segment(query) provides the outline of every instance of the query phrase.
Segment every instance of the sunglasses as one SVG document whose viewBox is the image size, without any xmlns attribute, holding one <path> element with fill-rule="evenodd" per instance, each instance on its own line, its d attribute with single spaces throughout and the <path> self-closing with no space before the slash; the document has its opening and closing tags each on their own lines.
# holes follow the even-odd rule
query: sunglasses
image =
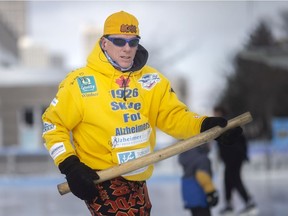
<svg viewBox="0 0 288 216">
<path fill-rule="evenodd" d="M 134 38 L 128 39 L 112 37 L 105 37 L 115 45 L 119 47 L 123 47 L 127 44 L 125 43 L 128 43 L 130 47 L 134 47 L 138 46 L 139 42 L 139 38 Z"/>
</svg>

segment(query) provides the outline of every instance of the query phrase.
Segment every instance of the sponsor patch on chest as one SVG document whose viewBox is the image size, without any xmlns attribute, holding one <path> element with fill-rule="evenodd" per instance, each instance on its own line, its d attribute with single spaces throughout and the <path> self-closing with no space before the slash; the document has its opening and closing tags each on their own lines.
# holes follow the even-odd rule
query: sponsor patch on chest
<svg viewBox="0 0 288 216">
<path fill-rule="evenodd" d="M 113 136 L 111 137 L 112 145 L 113 148 L 117 148 L 133 146 L 139 144 L 147 142 L 149 139 L 151 131 L 151 127 L 147 129 L 136 133 L 126 134 L 127 135 Z"/>
<path fill-rule="evenodd" d="M 142 88 L 149 90 L 151 90 L 159 81 L 160 83 L 160 78 L 158 74 L 156 73 L 152 73 L 150 74 L 146 74 L 141 77 L 138 81 L 140 83 L 141 83 Z"/>
<path fill-rule="evenodd" d="M 78 77 L 77 79 L 78 85 L 82 94 L 92 93 L 97 91 L 97 88 L 95 80 L 93 76 L 84 76 L 82 77 Z"/>
<path fill-rule="evenodd" d="M 129 151 L 117 153 L 117 157 L 118 157 L 119 164 L 125 163 L 131 160 L 133 160 L 146 155 L 150 153 L 150 148 L 148 147 L 146 148 L 145 148 Z"/>
<path fill-rule="evenodd" d="M 150 153 L 150 148 L 148 147 L 140 149 L 130 151 L 122 152 L 117 153 L 118 161 L 119 164 L 125 163 L 131 160 L 133 160 L 141 157 L 146 155 Z M 144 172 L 147 168 L 147 166 L 142 168 L 141 168 L 123 175 L 124 176 L 134 175 L 137 174 Z"/>
</svg>

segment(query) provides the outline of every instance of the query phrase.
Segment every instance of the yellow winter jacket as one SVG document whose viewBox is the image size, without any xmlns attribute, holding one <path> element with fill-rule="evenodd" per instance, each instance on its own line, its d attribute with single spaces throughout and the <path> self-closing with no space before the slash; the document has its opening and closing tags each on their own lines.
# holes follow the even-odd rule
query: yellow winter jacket
<svg viewBox="0 0 288 216">
<path fill-rule="evenodd" d="M 205 117 L 190 111 L 177 97 L 173 91 L 168 80 L 154 68 L 146 65 L 148 53 L 140 44 L 134 62 L 137 67 L 132 67 L 131 71 L 123 73 L 109 63 L 98 42 L 88 58 L 86 67 L 70 72 L 61 83 L 55 98 L 42 116 L 43 124 L 43 136 L 46 147 L 57 166 L 70 155 L 77 155 L 81 161 L 93 169 L 102 170 L 137 158 L 153 152 L 155 146 L 156 132 L 156 127 L 168 134 L 178 139 L 185 139 L 200 133 L 201 124 Z M 129 180 L 146 180 L 152 175 L 153 165 L 146 167 L 124 175 L 123 177 Z"/>
</svg>

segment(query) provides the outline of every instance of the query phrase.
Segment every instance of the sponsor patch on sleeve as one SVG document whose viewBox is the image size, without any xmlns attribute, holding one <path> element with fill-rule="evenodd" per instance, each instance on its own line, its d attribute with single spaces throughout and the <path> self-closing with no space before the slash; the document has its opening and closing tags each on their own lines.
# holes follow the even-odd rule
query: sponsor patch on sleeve
<svg viewBox="0 0 288 216">
<path fill-rule="evenodd" d="M 58 103 L 58 99 L 56 98 L 55 98 L 51 101 L 51 105 L 55 107 Z"/>
<path fill-rule="evenodd" d="M 44 122 L 43 125 L 43 134 L 47 133 L 48 132 L 52 131 L 56 129 L 56 126 L 54 124 L 46 122 Z"/>
<path fill-rule="evenodd" d="M 66 150 L 65 146 L 63 142 L 58 142 L 60 143 L 56 143 L 50 148 L 49 153 L 50 155 L 53 159 L 54 160 L 60 155 L 66 152 Z"/>
</svg>

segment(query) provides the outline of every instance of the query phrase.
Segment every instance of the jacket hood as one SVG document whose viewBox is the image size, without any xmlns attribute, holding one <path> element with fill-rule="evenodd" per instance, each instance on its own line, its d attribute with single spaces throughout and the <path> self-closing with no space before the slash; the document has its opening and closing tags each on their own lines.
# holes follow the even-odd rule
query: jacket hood
<svg viewBox="0 0 288 216">
<path fill-rule="evenodd" d="M 102 73 L 107 73 L 107 75 L 112 74 L 117 70 L 113 65 L 109 62 L 100 46 L 100 39 L 99 39 L 94 48 L 90 54 L 87 59 L 87 66 L 93 69 Z M 125 73 L 134 72 L 141 70 L 146 64 L 148 59 L 148 52 L 144 47 L 139 44 L 135 56 L 133 65 L 130 70 L 126 71 L 125 72 Z M 118 72 L 123 73 L 119 69 Z"/>
</svg>

